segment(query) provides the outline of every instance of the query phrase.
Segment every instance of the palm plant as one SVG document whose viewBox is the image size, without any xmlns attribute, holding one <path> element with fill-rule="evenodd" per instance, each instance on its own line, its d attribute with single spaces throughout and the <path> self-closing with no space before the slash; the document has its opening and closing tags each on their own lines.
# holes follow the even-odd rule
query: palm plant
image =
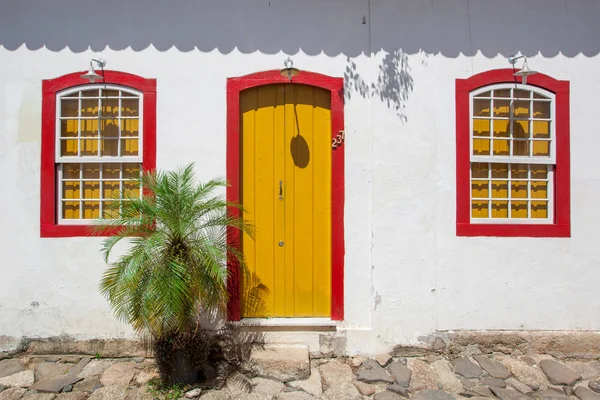
<svg viewBox="0 0 600 400">
<path fill-rule="evenodd" d="M 101 293 L 106 296 L 114 312 L 119 319 L 132 325 L 137 332 L 157 342 L 172 342 L 174 338 L 180 338 L 198 331 L 200 314 L 222 311 L 227 302 L 227 267 L 228 257 L 243 266 L 243 257 L 237 248 L 227 244 L 227 229 L 235 229 L 252 235 L 252 229 L 243 219 L 233 216 L 230 210 L 241 206 L 225 201 L 216 191 L 227 185 L 223 180 L 215 179 L 202 184 L 196 184 L 192 164 L 173 172 L 144 172 L 139 180 L 144 193 L 141 197 L 134 197 L 127 194 L 119 207 L 114 209 L 115 219 L 105 220 L 103 225 L 96 228 L 97 232 L 109 233 L 103 244 L 102 252 L 109 267 L 104 273 L 100 285 Z M 125 240 L 129 241 L 129 246 L 115 261 L 108 263 L 116 244 Z"/>
</svg>

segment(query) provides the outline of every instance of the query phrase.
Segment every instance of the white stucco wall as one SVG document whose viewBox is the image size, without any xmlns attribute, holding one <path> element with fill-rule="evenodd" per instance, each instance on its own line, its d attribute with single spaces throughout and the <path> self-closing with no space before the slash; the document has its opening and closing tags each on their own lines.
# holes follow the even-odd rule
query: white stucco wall
<svg viewBox="0 0 600 400">
<path fill-rule="evenodd" d="M 130 337 L 131 329 L 115 320 L 96 287 L 104 267 L 99 252 L 100 238 L 40 239 L 39 213 L 41 81 L 86 68 L 92 56 L 106 58 L 109 68 L 157 79 L 157 167 L 166 169 L 194 161 L 201 179 L 225 175 L 225 78 L 279 67 L 288 53 L 299 68 L 346 78 L 345 319 L 339 328 L 347 330 L 349 352 L 376 352 L 398 344 L 416 343 L 418 337 L 439 330 L 470 329 L 573 329 L 600 330 L 600 299 L 595 292 L 600 283 L 600 256 L 594 231 L 600 220 L 593 207 L 600 195 L 597 149 L 600 144 L 595 122 L 598 111 L 600 3 L 592 0 L 473 1 L 461 0 L 242 0 L 219 0 L 199 2 L 131 1 L 64 1 L 59 5 L 41 1 L 0 3 L 0 178 L 2 184 L 0 250 L 0 350 L 14 345 L 15 338 L 67 335 L 77 338 Z M 458 238 L 455 234 L 455 81 L 489 69 L 509 67 L 506 57 L 519 51 L 528 56 L 532 68 L 571 83 L 572 237 L 567 239 L 498 238 Z"/>
</svg>

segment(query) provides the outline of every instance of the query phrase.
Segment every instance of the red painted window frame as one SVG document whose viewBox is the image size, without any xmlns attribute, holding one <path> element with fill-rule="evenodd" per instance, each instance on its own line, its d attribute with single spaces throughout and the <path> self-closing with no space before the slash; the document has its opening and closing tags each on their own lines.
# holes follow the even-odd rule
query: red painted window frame
<svg viewBox="0 0 600 400">
<path fill-rule="evenodd" d="M 240 186 L 240 147 L 239 118 L 240 106 L 239 101 L 240 93 L 244 90 L 260 86 L 281 83 L 290 83 L 288 79 L 280 75 L 280 70 L 271 70 L 233 78 L 227 79 L 227 179 L 229 184 L 226 195 L 228 201 L 238 202 L 240 198 L 239 190 Z M 331 320 L 344 320 L 344 224 L 344 144 L 332 151 L 332 285 Z M 344 130 L 344 114 L 343 79 L 306 71 L 303 71 L 293 79 L 292 84 L 301 84 L 322 88 L 331 91 L 332 140 L 339 132 Z M 239 266 L 234 262 L 230 261 L 228 287 L 230 296 L 228 306 L 228 320 L 237 321 L 241 319 L 240 300 L 240 279 Z M 231 228 L 228 232 L 228 244 L 239 247 L 240 242 L 239 231 Z M 238 209 L 232 209 L 231 213 L 236 216 L 240 215 Z"/>
<path fill-rule="evenodd" d="M 466 79 L 456 79 L 456 176 L 457 200 L 456 232 L 457 236 L 535 237 L 571 237 L 570 206 L 570 111 L 569 100 L 570 86 L 569 81 L 557 80 L 547 75 L 539 73 L 528 77 L 527 84 L 547 90 L 555 94 L 555 122 L 556 162 L 554 176 L 554 222 L 550 224 L 475 224 L 470 222 L 471 209 L 470 200 L 470 92 L 479 88 L 490 85 L 504 83 L 518 83 L 512 69 L 499 69 L 483 72 Z"/>
<path fill-rule="evenodd" d="M 79 86 L 89 86 L 88 82 L 79 76 L 84 72 L 75 72 L 42 82 L 42 120 L 41 165 L 40 218 L 40 237 L 73 237 L 96 236 L 90 231 L 91 225 L 59 225 L 57 219 L 57 196 L 58 184 L 56 180 L 55 146 L 56 124 L 56 110 L 57 92 Z M 153 170 L 156 165 L 156 80 L 118 71 L 107 70 L 103 72 L 104 79 L 100 84 L 113 84 L 135 89 L 143 93 L 143 155 L 142 166 L 144 170 Z"/>
</svg>

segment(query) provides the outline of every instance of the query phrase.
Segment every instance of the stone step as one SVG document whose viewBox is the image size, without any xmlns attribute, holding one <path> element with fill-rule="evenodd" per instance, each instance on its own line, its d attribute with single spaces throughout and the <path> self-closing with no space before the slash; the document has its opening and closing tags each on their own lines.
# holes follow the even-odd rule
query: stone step
<svg viewBox="0 0 600 400">
<path fill-rule="evenodd" d="M 278 380 L 284 382 L 307 379 L 310 375 L 310 369 L 309 350 L 308 346 L 301 344 L 281 344 L 267 344 L 253 348 L 246 366 L 254 375 L 261 377 Z"/>
</svg>

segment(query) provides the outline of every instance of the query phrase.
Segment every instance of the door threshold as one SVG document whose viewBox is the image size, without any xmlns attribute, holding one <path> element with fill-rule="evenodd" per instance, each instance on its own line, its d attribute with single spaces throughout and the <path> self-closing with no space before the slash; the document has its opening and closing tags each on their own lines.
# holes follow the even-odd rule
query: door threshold
<svg viewBox="0 0 600 400">
<path fill-rule="evenodd" d="M 233 324 L 242 326 L 247 325 L 254 326 L 277 327 L 337 327 L 337 321 L 334 321 L 329 318 L 244 318 L 239 321 L 231 321 Z"/>
</svg>

